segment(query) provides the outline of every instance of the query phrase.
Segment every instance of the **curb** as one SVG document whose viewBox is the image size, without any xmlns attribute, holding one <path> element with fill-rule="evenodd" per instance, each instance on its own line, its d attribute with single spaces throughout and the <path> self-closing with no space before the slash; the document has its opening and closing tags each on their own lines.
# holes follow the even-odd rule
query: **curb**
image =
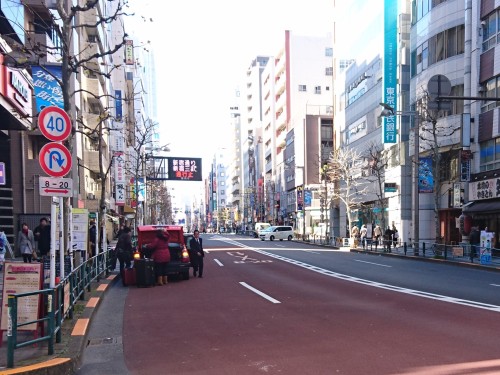
<svg viewBox="0 0 500 375">
<path fill-rule="evenodd" d="M 93 317 L 107 291 L 118 279 L 118 273 L 115 271 L 105 278 L 101 278 L 99 282 L 93 282 L 91 292 L 86 293 L 85 299 L 76 303 L 75 307 L 83 308 L 81 313 L 76 313 L 72 319 L 66 319 L 63 323 L 61 328 L 63 333 L 61 343 L 55 343 L 55 355 L 50 355 L 38 356 L 24 362 L 30 362 L 30 364 L 3 370 L 0 371 L 0 375 L 22 374 L 37 375 L 70 375 L 75 373 L 81 362 L 81 358 L 86 345 L 88 330 Z"/>
</svg>

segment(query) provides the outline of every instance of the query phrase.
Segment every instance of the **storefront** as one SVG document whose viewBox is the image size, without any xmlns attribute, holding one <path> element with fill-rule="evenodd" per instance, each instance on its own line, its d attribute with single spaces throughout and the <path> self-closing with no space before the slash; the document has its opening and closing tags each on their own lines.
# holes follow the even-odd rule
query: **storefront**
<svg viewBox="0 0 500 375">
<path fill-rule="evenodd" d="M 499 244 L 500 224 L 500 178 L 492 178 L 479 181 L 474 181 L 469 184 L 469 202 L 463 208 L 463 213 L 472 217 L 472 226 L 478 226 L 480 230 L 484 230 L 486 228 L 495 234 L 494 243 Z"/>
</svg>

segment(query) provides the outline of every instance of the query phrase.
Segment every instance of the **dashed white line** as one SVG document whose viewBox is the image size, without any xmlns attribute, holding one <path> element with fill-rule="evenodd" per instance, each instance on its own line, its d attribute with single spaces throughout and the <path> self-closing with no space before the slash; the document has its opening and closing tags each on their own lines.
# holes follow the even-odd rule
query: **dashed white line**
<svg viewBox="0 0 500 375">
<path fill-rule="evenodd" d="M 223 267 L 225 265 L 217 259 L 214 259 L 214 263 L 215 261 L 219 266 Z"/>
<path fill-rule="evenodd" d="M 500 287 L 500 285 L 498 284 L 490 284 L 491 286 Z"/>
<path fill-rule="evenodd" d="M 277 304 L 282 303 L 266 294 L 251 286 L 244 282 L 240 282 L 241 285 L 257 294 L 275 304 Z"/>
<path fill-rule="evenodd" d="M 356 262 L 367 263 L 365 264 L 370 264 L 378 266 L 392 268 L 392 266 L 382 264 L 371 262 L 359 260 L 355 260 Z"/>
</svg>

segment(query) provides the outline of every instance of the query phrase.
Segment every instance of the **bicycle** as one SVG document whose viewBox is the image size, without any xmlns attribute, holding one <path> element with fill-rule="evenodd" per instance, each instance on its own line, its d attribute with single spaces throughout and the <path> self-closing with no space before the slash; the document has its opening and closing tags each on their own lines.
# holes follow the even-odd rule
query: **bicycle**
<svg viewBox="0 0 500 375">
<path fill-rule="evenodd" d="M 443 257 L 444 255 L 446 245 L 444 244 L 433 243 L 431 247 L 431 251 L 432 251 L 435 257 Z"/>
</svg>

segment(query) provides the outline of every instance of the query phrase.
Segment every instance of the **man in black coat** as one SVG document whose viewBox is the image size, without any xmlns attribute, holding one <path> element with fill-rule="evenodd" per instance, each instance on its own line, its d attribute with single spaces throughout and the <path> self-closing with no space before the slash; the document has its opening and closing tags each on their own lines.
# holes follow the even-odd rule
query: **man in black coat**
<svg viewBox="0 0 500 375">
<path fill-rule="evenodd" d="M 205 254 L 203 249 L 202 240 L 199 236 L 199 232 L 200 231 L 196 230 L 193 232 L 194 236 L 190 241 L 190 250 L 189 254 L 191 263 L 193 267 L 193 276 L 195 277 L 199 275 L 198 277 L 202 278 L 203 272 L 203 259 Z"/>
<path fill-rule="evenodd" d="M 51 237 L 51 228 L 48 222 L 47 218 L 43 217 L 45 218 L 40 219 L 40 225 L 35 228 L 34 233 L 35 241 L 37 241 L 38 249 L 42 257 L 46 256 L 50 253 Z"/>
</svg>

